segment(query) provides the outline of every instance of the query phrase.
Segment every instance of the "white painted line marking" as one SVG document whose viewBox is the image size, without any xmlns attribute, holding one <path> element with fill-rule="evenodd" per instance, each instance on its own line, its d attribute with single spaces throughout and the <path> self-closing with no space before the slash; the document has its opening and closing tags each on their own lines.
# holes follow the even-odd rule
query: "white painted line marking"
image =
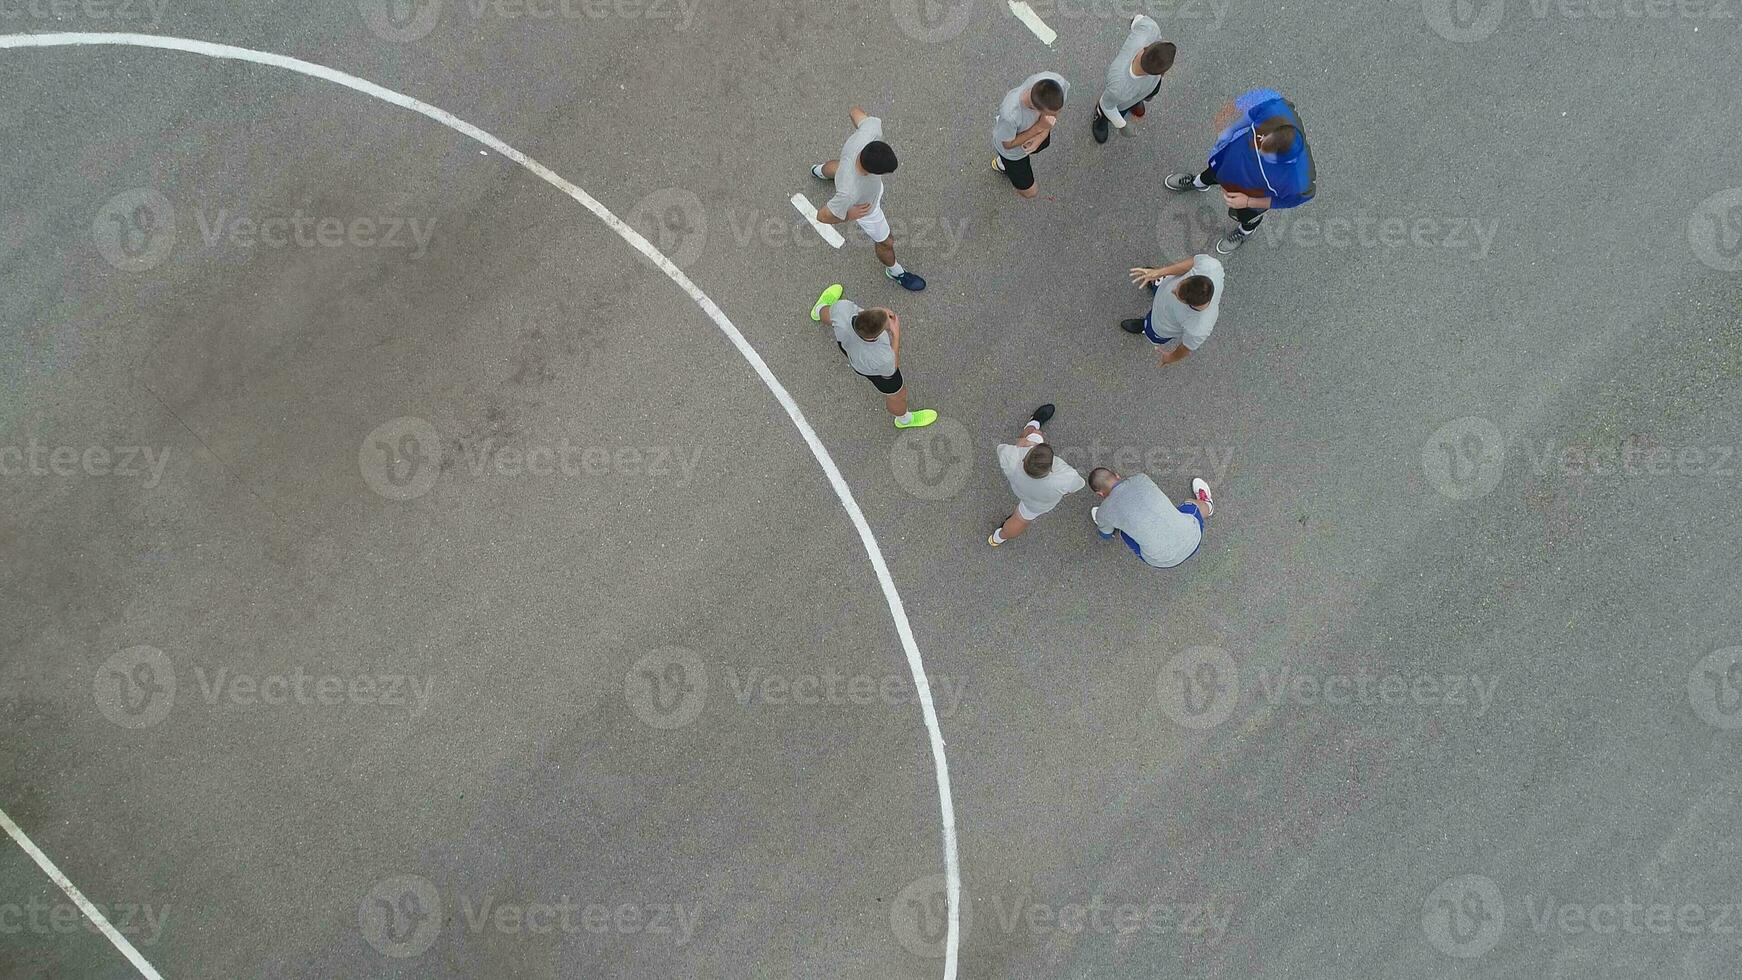
<svg viewBox="0 0 1742 980">
<path fill-rule="evenodd" d="M 802 193 L 795 193 L 791 199 L 791 203 L 806 219 L 822 238 L 834 248 L 839 249 L 844 245 L 844 237 L 835 228 L 820 222 L 817 218 L 817 210 Z"/>
<path fill-rule="evenodd" d="M 1012 13 L 1033 33 L 1046 45 L 1051 46 L 1057 39 L 1057 33 L 1046 24 L 1027 3 L 1020 0 L 1009 0 L 1008 5 Z"/>
<path fill-rule="evenodd" d="M 960 939 L 960 873 L 953 804 L 943 737 L 923 662 L 901 599 L 877 540 L 836 463 L 788 391 L 726 315 L 687 275 L 635 230 L 583 190 L 491 134 L 439 108 L 336 69 L 284 55 L 192 39 L 133 33 L 55 33 L 49 34 L 0 35 L 0 48 L 118 45 L 162 49 L 277 67 L 328 81 L 418 113 L 484 145 L 524 167 L 589 210 L 623 240 L 654 263 L 699 306 L 743 356 L 786 413 L 816 459 L 859 536 L 887 604 L 908 663 L 930 742 L 940 809 L 948 905 L 944 979 L 956 978 Z M 159 975 L 111 928 L 105 932 L 150 980 L 159 980 Z M 53 867 L 43 858 L 37 862 L 47 870 Z M 55 870 L 49 876 L 64 881 Z M 75 894 L 69 881 L 63 887 Z"/>
<path fill-rule="evenodd" d="M 9 835 L 35 862 L 54 883 L 62 890 L 147 980 L 162 980 L 161 975 L 79 890 L 12 820 L 4 811 L 0 809 L 0 823 Z"/>
</svg>

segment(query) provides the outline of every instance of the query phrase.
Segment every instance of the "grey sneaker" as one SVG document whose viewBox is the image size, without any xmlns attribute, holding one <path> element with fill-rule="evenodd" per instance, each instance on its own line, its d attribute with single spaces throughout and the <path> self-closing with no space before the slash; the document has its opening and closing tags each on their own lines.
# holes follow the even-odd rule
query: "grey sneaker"
<svg viewBox="0 0 1742 980">
<path fill-rule="evenodd" d="M 1195 182 L 1196 174 L 1175 172 L 1167 175 L 1164 179 L 1164 185 L 1167 189 L 1178 192 L 1193 190 L 1201 191 L 1208 190 L 1208 186 L 1198 187 Z"/>
<path fill-rule="evenodd" d="M 1218 254 L 1229 255 L 1242 246 L 1254 233 L 1237 230 L 1225 235 L 1217 241 L 1215 249 Z"/>
</svg>

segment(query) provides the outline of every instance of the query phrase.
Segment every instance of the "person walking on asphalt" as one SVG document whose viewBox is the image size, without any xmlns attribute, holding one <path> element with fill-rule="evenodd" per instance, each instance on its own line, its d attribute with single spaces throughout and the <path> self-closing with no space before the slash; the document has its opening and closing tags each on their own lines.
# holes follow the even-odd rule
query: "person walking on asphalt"
<svg viewBox="0 0 1742 980">
<path fill-rule="evenodd" d="M 1102 540 L 1110 540 L 1116 533 L 1144 563 L 1157 568 L 1169 568 L 1179 565 L 1195 554 L 1201 543 L 1206 518 L 1213 512 L 1212 497 L 1207 483 L 1199 477 L 1192 480 L 1194 501 L 1175 505 L 1148 475 L 1140 474 L 1124 478 L 1111 469 L 1100 467 L 1090 473 L 1089 486 L 1104 501 L 1089 512 Z"/>
<path fill-rule="evenodd" d="M 1151 311 L 1142 317 L 1122 320 L 1120 325 L 1127 333 L 1142 334 L 1157 348 L 1177 340 L 1174 348 L 1161 350 L 1158 365 L 1164 367 L 1188 356 L 1208 339 L 1217 320 L 1225 275 L 1223 263 L 1207 253 L 1160 267 L 1137 267 L 1129 270 L 1133 283 L 1149 289 L 1153 295 Z"/>
<path fill-rule="evenodd" d="M 1163 179 L 1166 188 L 1178 192 L 1206 190 L 1218 184 L 1237 228 L 1217 241 L 1215 249 L 1222 256 L 1234 252 L 1257 230 L 1267 210 L 1293 208 L 1312 200 L 1316 193 L 1316 172 L 1302 124 L 1293 106 L 1276 90 L 1261 88 L 1247 92 L 1219 111 L 1214 123 L 1223 129 L 1203 171 L 1196 175 L 1176 171 Z"/>
<path fill-rule="evenodd" d="M 1023 533 L 1032 521 L 1054 509 L 1067 494 L 1083 489 L 1086 482 L 1072 466 L 1056 456 L 1051 446 L 1045 442 L 1041 427 L 1055 414 L 1055 406 L 1049 403 L 1037 408 L 1015 444 L 1000 444 L 997 448 L 998 463 L 1017 499 L 1016 508 L 987 539 L 989 545 L 996 547 Z"/>
<path fill-rule="evenodd" d="M 885 267 L 886 276 L 911 291 L 924 290 L 926 283 L 923 278 L 906 270 L 896 258 L 890 223 L 880 206 L 883 190 L 883 176 L 895 172 L 898 164 L 894 151 L 883 139 L 881 120 L 854 106 L 849 111 L 854 129 L 845 142 L 837 158 L 811 167 L 811 173 L 816 179 L 835 182 L 835 193 L 818 213 L 817 221 L 828 224 L 839 224 L 852 219 L 872 241 L 876 256 Z"/>
<path fill-rule="evenodd" d="M 930 409 L 908 410 L 908 398 L 900 368 L 900 319 L 888 308 L 863 309 L 850 301 L 843 299 L 844 287 L 835 283 L 824 291 L 810 311 L 810 318 L 831 327 L 834 337 L 853 370 L 870 381 L 885 398 L 886 408 L 894 418 L 894 426 L 902 429 L 928 426 L 937 420 L 938 413 Z"/>
<path fill-rule="evenodd" d="M 1145 117 L 1147 104 L 1159 93 L 1162 78 L 1174 63 L 1177 48 L 1173 43 L 1160 41 L 1160 28 L 1152 18 L 1140 13 L 1133 18 L 1125 41 L 1107 72 L 1105 87 L 1096 106 L 1091 129 L 1096 143 L 1106 143 L 1110 124 L 1126 136 L 1132 135 L 1131 121 Z"/>
<path fill-rule="evenodd" d="M 1000 105 L 994 127 L 995 169 L 1006 175 L 1019 196 L 1033 199 L 1037 194 L 1030 156 L 1046 149 L 1050 144 L 1050 134 L 1068 95 L 1069 83 L 1057 73 L 1044 71 L 1029 76 L 1022 84 L 1006 93 Z"/>
</svg>

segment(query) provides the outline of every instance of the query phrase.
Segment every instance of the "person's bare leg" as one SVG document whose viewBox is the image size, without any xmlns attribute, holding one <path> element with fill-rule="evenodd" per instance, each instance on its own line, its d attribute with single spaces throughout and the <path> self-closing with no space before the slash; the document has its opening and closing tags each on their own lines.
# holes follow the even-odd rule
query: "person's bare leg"
<svg viewBox="0 0 1742 980">
<path fill-rule="evenodd" d="M 886 396 L 886 407 L 892 416 L 899 418 L 907 412 L 907 393 L 904 386 L 900 391 Z"/>
<path fill-rule="evenodd" d="M 1038 186 L 1037 184 L 1025 189 L 1019 189 L 1017 192 L 1020 197 L 1027 199 L 1031 199 L 1037 196 L 1038 192 Z"/>
<path fill-rule="evenodd" d="M 1013 511 L 999 529 L 998 534 L 1002 540 L 1007 541 L 1022 534 L 1031 523 L 1017 512 Z"/>
<path fill-rule="evenodd" d="M 892 234 L 883 241 L 874 244 L 875 253 L 880 262 L 888 269 L 896 264 L 895 252 Z"/>
<path fill-rule="evenodd" d="M 839 160 L 829 160 L 822 165 L 822 172 L 825 178 L 831 179 L 836 175 L 839 164 Z"/>
</svg>

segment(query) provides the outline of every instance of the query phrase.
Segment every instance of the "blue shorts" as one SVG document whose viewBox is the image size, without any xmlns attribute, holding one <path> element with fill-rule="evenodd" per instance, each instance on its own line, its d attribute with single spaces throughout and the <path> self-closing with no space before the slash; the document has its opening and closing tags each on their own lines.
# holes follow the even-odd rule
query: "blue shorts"
<svg viewBox="0 0 1742 980">
<path fill-rule="evenodd" d="M 1159 336 L 1154 330 L 1151 318 L 1153 313 L 1146 313 L 1143 323 L 1143 332 L 1146 338 L 1156 345 L 1162 345 L 1166 343 L 1171 342 L 1174 338 Z"/>
<path fill-rule="evenodd" d="M 1206 526 L 1204 518 L 1195 502 L 1180 503 L 1177 508 L 1180 512 L 1188 514 L 1196 520 L 1202 533 Z M 1122 531 L 1118 531 L 1119 536 L 1139 558 L 1143 558 L 1141 549 L 1137 542 Z M 1199 547 L 1194 549 L 1191 555 L 1187 555 L 1187 560 L 1195 555 L 1201 546 L 1201 537 Z"/>
</svg>

